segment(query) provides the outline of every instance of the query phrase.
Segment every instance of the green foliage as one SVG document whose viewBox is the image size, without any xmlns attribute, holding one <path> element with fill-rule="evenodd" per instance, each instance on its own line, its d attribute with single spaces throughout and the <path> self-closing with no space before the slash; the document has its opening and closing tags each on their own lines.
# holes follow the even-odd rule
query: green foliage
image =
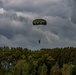
<svg viewBox="0 0 76 75">
<path fill-rule="evenodd" d="M 60 70 L 59 66 L 57 62 L 53 67 L 52 65 L 52 68 L 50 72 L 50 75 L 61 75 L 61 68 Z"/>
<path fill-rule="evenodd" d="M 76 75 L 76 48 L 70 47 L 62 48 L 46 49 L 43 48 L 43 49 L 35 51 L 32 51 L 26 48 L 16 47 L 18 48 L 11 47 L 13 48 L 5 47 L 0 47 L 0 75 L 62 75 L 60 74 L 65 75 Z M 5 67 L 9 66 L 9 68 L 8 69 Z"/>
<path fill-rule="evenodd" d="M 13 71 L 14 69 L 13 74 L 20 75 L 26 75 L 28 71 L 27 70 L 28 66 L 26 62 L 26 60 L 19 60 L 16 65 L 13 69 Z"/>
<path fill-rule="evenodd" d="M 36 75 L 36 66 L 37 66 L 36 62 L 35 62 L 31 60 L 28 62 L 28 75 Z"/>
<path fill-rule="evenodd" d="M 39 69 L 40 69 L 38 73 L 40 74 L 38 75 L 47 75 L 47 67 L 44 63 L 41 68 L 40 66 Z"/>
<path fill-rule="evenodd" d="M 72 73 L 74 69 L 75 65 L 69 64 L 64 64 L 62 70 L 62 75 L 72 75 Z"/>
</svg>

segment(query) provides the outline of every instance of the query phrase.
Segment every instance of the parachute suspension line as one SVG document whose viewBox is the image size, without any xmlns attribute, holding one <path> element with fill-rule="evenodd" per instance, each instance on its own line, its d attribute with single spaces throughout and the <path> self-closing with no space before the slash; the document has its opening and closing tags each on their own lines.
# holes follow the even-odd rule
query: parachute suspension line
<svg viewBox="0 0 76 75">
<path fill-rule="evenodd" d="M 45 29 L 45 28 L 46 27 L 41 25 L 40 27 L 42 31 L 43 32 L 39 33 L 38 37 L 38 41 L 42 42 L 42 39 L 44 35 L 43 33 Z"/>
</svg>

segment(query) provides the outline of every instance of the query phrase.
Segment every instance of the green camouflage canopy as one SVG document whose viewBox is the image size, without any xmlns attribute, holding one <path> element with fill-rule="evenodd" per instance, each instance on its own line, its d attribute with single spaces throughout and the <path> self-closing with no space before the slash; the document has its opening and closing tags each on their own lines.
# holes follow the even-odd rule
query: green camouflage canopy
<svg viewBox="0 0 76 75">
<path fill-rule="evenodd" d="M 33 21 L 33 25 L 46 25 L 47 24 L 46 20 L 42 19 L 36 19 L 34 20 Z"/>
</svg>

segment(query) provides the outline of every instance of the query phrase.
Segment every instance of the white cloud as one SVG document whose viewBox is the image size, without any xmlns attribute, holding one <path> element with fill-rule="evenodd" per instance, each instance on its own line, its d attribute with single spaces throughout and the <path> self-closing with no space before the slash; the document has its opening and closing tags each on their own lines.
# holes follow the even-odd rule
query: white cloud
<svg viewBox="0 0 76 75">
<path fill-rule="evenodd" d="M 0 8 L 0 14 L 3 14 L 7 11 L 2 8 Z"/>
<path fill-rule="evenodd" d="M 45 31 L 47 32 L 44 32 L 46 39 L 47 37 L 48 42 L 52 42 L 50 43 L 55 42 L 59 40 L 59 36 L 54 34 L 49 31 Z"/>
<path fill-rule="evenodd" d="M 28 18 L 32 20 L 33 19 L 37 17 L 38 19 L 39 15 L 39 14 L 34 13 L 30 12 L 16 12 L 17 16 L 20 16 Z"/>
</svg>

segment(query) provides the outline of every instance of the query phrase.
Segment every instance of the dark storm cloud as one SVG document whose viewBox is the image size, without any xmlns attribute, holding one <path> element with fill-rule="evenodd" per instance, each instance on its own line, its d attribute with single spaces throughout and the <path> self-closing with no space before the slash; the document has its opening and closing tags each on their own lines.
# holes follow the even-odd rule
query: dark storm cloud
<svg viewBox="0 0 76 75">
<path fill-rule="evenodd" d="M 15 35 L 19 33 L 21 33 L 22 34 L 25 30 L 23 26 L 23 24 L 25 24 L 26 21 L 27 23 L 27 19 L 23 17 L 19 16 L 21 17 L 17 17 L 16 13 L 12 12 L 8 11 L 10 12 L 6 12 L 2 15 L 1 13 L 0 16 L 0 33 L 1 35 L 5 35 L 6 37 L 10 39 L 11 38 Z M 21 26 L 21 22 L 23 22 L 23 23 Z M 19 28 L 19 26 L 20 26 L 20 27 Z"/>
<path fill-rule="evenodd" d="M 23 11 L 21 12 L 25 11 L 29 12 L 38 13 L 40 15 L 46 16 L 44 15 L 51 16 L 60 16 L 64 18 L 67 17 L 67 12 L 69 12 L 68 9 L 63 1 L 64 0 L 59 0 L 51 1 L 53 0 L 41 1 L 40 3 L 40 0 L 36 2 L 34 1 L 36 0 L 29 1 L 31 0 L 25 1 L 27 0 L 23 0 L 20 2 L 15 3 L 15 0 L 11 1 L 10 0 L 6 0 L 4 3 L 4 9 L 8 10 L 12 10 L 10 9 L 17 11 Z M 19 1 L 20 1 L 21 0 L 19 0 Z"/>
<path fill-rule="evenodd" d="M 57 17 L 56 18 L 55 17 L 53 21 L 52 19 L 49 23 L 50 24 L 46 26 L 48 26 L 48 30 L 49 30 L 53 33 L 59 36 L 60 37 L 65 39 L 66 38 L 70 40 L 74 40 L 72 41 L 76 40 L 76 25 L 71 22 L 67 19 L 64 19 Z M 50 27 L 50 25 L 51 25 L 51 26 Z"/>
<path fill-rule="evenodd" d="M 76 36 L 75 31 L 76 33 L 76 28 L 75 24 L 72 23 L 76 23 L 75 13 L 76 13 L 75 9 L 76 5 L 75 6 L 76 1 L 74 0 L 70 1 L 72 0 L 46 0 L 48 1 L 40 0 L 0 0 L 0 42 L 1 40 L 0 46 L 6 46 L 4 45 L 11 47 L 13 46 L 16 47 L 18 46 L 25 47 L 32 49 L 47 48 L 52 47 L 50 48 L 57 47 L 74 46 L 76 45 Z M 32 25 L 32 21 L 36 18 L 44 18 L 47 22 L 47 24 L 43 29 L 40 27 L 41 28 L 35 27 Z M 41 43 L 39 46 L 38 41 L 39 39 L 41 34 L 42 34 Z"/>
</svg>

